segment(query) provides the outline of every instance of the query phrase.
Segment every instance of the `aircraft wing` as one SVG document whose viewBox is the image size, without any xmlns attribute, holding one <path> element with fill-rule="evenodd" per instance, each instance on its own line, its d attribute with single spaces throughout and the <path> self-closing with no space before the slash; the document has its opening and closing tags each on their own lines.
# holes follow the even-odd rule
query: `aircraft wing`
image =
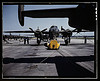
<svg viewBox="0 0 100 81">
<path fill-rule="evenodd" d="M 85 31 L 71 31 L 74 32 L 94 32 L 92 31 L 87 31 L 83 30 Z"/>
<path fill-rule="evenodd" d="M 39 10 L 32 10 L 24 11 L 22 12 L 23 16 L 27 17 L 38 18 L 57 18 L 60 17 L 58 18 L 62 17 L 60 18 L 64 17 L 68 17 L 69 16 L 74 12 L 75 8 L 62 8 L 60 9 L 53 9 Z M 68 13 L 65 13 L 66 12 Z"/>
<path fill-rule="evenodd" d="M 75 8 L 66 8 L 52 9 L 38 10 L 30 10 L 24 11 L 24 7 L 19 5 L 19 21 L 22 26 L 24 26 L 24 17 L 39 18 L 69 18 L 68 25 L 69 23 L 69 26 L 79 29 L 83 29 L 93 31 L 95 31 L 96 25 L 96 18 L 95 14 L 96 16 L 95 12 L 96 12 L 95 10 L 96 6 L 95 2 L 94 4 L 90 3 L 91 4 L 87 4 L 83 3 L 85 4 L 80 4 Z"/>
<path fill-rule="evenodd" d="M 68 30 L 70 29 L 66 30 L 63 28 L 64 29 L 58 32 L 60 33 L 71 32 L 92 32 L 92 31 L 81 29 L 80 29 Z"/>
<path fill-rule="evenodd" d="M 91 31 L 71 31 L 71 32 L 91 32 Z M 66 33 L 65 31 L 59 31 L 59 33 Z M 69 33 L 67 32 L 67 33 Z"/>
<path fill-rule="evenodd" d="M 4 33 L 36 33 L 33 31 L 4 31 Z M 49 31 L 44 31 L 41 33 L 45 34 L 49 34 Z"/>
<path fill-rule="evenodd" d="M 4 33 L 34 33 L 34 31 L 4 31 Z"/>
<path fill-rule="evenodd" d="M 64 36 L 62 37 L 72 36 L 72 33 L 75 32 L 79 33 L 80 32 L 92 32 L 88 30 L 79 30 L 75 29 L 71 31 L 72 30 L 65 30 L 65 29 L 61 31 L 58 32 L 60 33 Z"/>
<path fill-rule="evenodd" d="M 4 31 L 4 33 L 35 33 L 32 31 Z M 49 34 L 49 31 L 43 31 L 45 32 L 41 32 L 44 34 Z M 59 33 L 65 33 L 65 31 L 59 31 Z M 87 31 L 83 30 L 85 31 L 79 31 L 82 32 L 90 32 L 92 31 Z M 70 31 L 73 32 L 79 32 L 77 31 Z"/>
</svg>

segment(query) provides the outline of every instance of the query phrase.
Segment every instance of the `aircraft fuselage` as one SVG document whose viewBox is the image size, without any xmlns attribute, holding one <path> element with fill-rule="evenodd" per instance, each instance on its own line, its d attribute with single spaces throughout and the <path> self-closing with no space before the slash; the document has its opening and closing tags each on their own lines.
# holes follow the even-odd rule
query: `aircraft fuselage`
<svg viewBox="0 0 100 81">
<path fill-rule="evenodd" d="M 51 26 L 49 30 L 49 34 L 50 40 L 52 39 L 56 39 L 57 36 L 58 38 L 59 34 L 59 30 L 57 26 Z"/>
</svg>

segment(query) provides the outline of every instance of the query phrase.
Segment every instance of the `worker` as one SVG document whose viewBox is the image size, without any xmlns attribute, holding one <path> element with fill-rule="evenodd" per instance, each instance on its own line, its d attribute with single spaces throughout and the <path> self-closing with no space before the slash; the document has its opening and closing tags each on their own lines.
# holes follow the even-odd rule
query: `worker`
<svg viewBox="0 0 100 81">
<path fill-rule="evenodd" d="M 6 36 L 4 34 L 3 38 L 4 42 L 9 43 L 6 39 Z"/>
<path fill-rule="evenodd" d="M 86 45 L 87 39 L 85 35 L 84 38 L 85 39 L 84 42 Z"/>
<path fill-rule="evenodd" d="M 24 37 L 24 44 L 26 44 L 26 37 Z"/>
<path fill-rule="evenodd" d="M 27 44 L 29 44 L 29 38 L 27 36 Z"/>
<path fill-rule="evenodd" d="M 3 36 L 3 40 L 6 41 L 5 38 L 5 36 Z"/>
</svg>

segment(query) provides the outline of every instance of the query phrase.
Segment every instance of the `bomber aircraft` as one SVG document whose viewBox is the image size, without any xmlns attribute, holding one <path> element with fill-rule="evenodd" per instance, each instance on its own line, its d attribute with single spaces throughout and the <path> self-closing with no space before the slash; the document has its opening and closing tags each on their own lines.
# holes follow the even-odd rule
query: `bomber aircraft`
<svg viewBox="0 0 100 81">
<path fill-rule="evenodd" d="M 60 32 L 62 34 L 62 38 L 63 36 L 65 41 L 66 46 L 68 44 L 68 40 L 70 43 L 70 36 L 72 36 L 72 32 L 76 32 L 77 29 L 77 31 L 78 32 L 83 32 L 82 29 L 91 31 L 95 31 L 96 25 L 96 16 L 95 11 L 96 13 L 95 7 L 96 9 L 96 4 L 94 3 L 79 3 L 77 7 L 75 8 L 66 8 L 52 9 L 36 10 L 30 10 L 24 11 L 24 5 L 18 5 L 18 15 L 19 21 L 22 27 L 23 25 L 24 27 L 24 17 L 39 18 L 69 18 L 69 26 L 76 28 L 75 30 L 72 30 L 72 31 L 68 29 L 66 31 L 65 29 L 61 27 L 61 31 L 59 31 L 58 27 L 56 26 L 51 26 L 49 30 L 50 31 L 45 31 L 48 29 L 44 29 L 41 31 L 38 29 L 35 31 L 34 32 L 32 28 L 28 28 L 31 30 L 29 31 L 5 31 L 5 33 L 34 33 L 35 35 L 36 38 L 37 36 L 37 42 L 39 45 L 42 39 L 43 41 L 43 37 L 45 37 L 49 38 L 51 41 L 49 45 L 47 42 L 46 46 L 48 46 L 53 49 L 56 48 L 58 49 L 60 45 L 56 40 L 56 37 L 60 36 L 59 35 Z M 69 36 L 69 40 L 68 39 Z M 44 35 L 45 33 L 45 36 Z"/>
<path fill-rule="evenodd" d="M 27 30 L 27 31 L 4 31 L 4 33 L 34 33 L 34 36 L 37 37 L 37 43 L 39 45 L 41 42 L 42 39 L 44 41 L 44 39 L 47 39 L 48 42 L 48 38 L 50 40 L 51 43 L 48 45 L 48 43 L 44 44 L 45 46 L 48 46 L 49 48 L 52 48 L 52 49 L 58 49 L 60 45 L 60 43 L 58 43 L 58 41 L 57 41 L 57 37 L 59 37 L 60 32 L 62 34 L 62 38 L 64 38 L 65 43 L 67 45 L 68 43 L 70 43 L 70 38 L 72 36 L 72 32 L 77 32 L 77 33 L 80 32 L 77 29 L 74 29 L 74 30 L 65 29 L 61 26 L 61 31 L 60 31 L 57 26 L 55 26 L 54 25 L 49 28 L 49 31 L 46 31 L 47 30 L 47 28 L 43 29 L 41 32 L 39 28 L 37 30 L 34 30 L 32 28 L 29 28 L 30 30 Z M 86 30 L 81 31 L 81 32 L 87 32 Z M 49 47 L 52 46 L 52 47 Z M 53 47 L 53 46 L 55 46 Z M 56 47 L 54 48 L 54 47 Z M 52 42 L 51 41 L 52 41 Z"/>
</svg>

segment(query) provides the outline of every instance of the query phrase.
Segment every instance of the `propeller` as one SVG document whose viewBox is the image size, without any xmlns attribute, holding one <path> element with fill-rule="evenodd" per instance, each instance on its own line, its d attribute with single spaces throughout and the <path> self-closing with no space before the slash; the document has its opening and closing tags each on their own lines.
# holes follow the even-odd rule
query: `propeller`
<svg viewBox="0 0 100 81">
<path fill-rule="evenodd" d="M 71 30 L 67 29 L 65 30 L 61 25 L 61 30 L 64 30 L 66 32 L 71 32 Z"/>
<path fill-rule="evenodd" d="M 71 36 L 72 35 L 72 31 L 68 29 L 65 30 L 61 25 L 61 30 L 64 30 L 65 33 L 62 35 L 66 37 L 67 36 Z M 65 34 L 66 34 L 66 35 L 65 36 Z"/>
<path fill-rule="evenodd" d="M 40 32 L 39 28 L 35 31 L 34 32 L 32 28 L 28 28 L 34 33 L 35 33 L 36 38 L 37 37 L 39 37 L 43 34 L 41 33 L 47 30 L 47 28 L 46 28 L 41 31 Z"/>
</svg>

